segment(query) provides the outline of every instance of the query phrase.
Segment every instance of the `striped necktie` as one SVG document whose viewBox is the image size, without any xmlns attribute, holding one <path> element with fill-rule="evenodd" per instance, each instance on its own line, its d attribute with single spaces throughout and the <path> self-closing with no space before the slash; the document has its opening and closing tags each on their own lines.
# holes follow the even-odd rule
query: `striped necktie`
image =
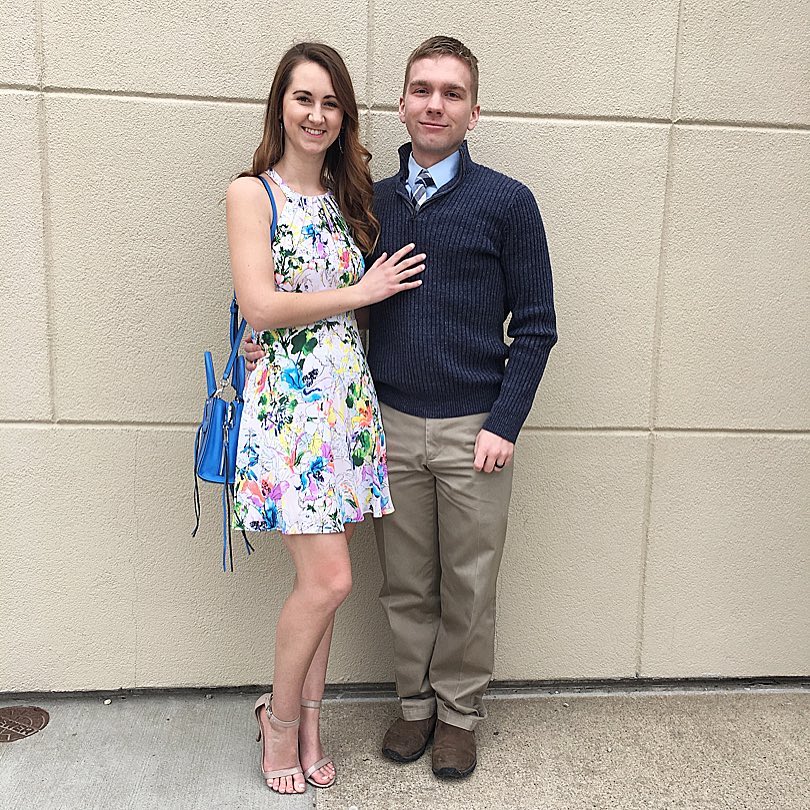
<svg viewBox="0 0 810 810">
<path fill-rule="evenodd" d="M 435 187 L 435 182 L 427 169 L 422 169 L 416 179 L 412 192 L 412 199 L 417 212 L 427 198 L 427 187 Z"/>
</svg>

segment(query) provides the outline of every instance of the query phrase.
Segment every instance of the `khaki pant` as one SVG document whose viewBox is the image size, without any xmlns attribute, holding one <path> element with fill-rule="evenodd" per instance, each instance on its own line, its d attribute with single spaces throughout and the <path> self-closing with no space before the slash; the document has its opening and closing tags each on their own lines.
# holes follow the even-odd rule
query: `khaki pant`
<svg viewBox="0 0 810 810">
<path fill-rule="evenodd" d="M 512 478 L 512 465 L 490 474 L 474 471 L 474 441 L 488 414 L 445 419 L 427 419 L 411 416 L 381 405 L 387 448 L 390 491 L 396 511 L 374 522 L 384 581 L 380 596 L 393 633 L 396 683 L 405 720 L 425 719 L 436 712 L 441 721 L 470 730 L 486 715 L 482 697 L 490 681 L 494 663 L 495 602 L 497 577 L 504 545 Z"/>
</svg>

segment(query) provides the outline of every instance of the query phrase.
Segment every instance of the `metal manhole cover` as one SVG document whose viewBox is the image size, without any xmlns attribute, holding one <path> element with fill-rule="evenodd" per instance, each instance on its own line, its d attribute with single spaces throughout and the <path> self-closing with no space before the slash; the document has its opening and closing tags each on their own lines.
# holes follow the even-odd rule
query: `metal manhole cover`
<svg viewBox="0 0 810 810">
<path fill-rule="evenodd" d="M 33 735 L 45 728 L 49 721 L 49 715 L 46 710 L 36 707 L 0 707 L 0 743 L 13 742 Z"/>
</svg>

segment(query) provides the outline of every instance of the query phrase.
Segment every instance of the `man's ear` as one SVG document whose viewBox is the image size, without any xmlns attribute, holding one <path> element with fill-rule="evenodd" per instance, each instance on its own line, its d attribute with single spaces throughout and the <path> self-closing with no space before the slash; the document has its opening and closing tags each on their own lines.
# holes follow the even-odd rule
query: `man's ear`
<svg viewBox="0 0 810 810">
<path fill-rule="evenodd" d="M 480 116 L 480 105 L 476 104 L 472 109 L 471 116 L 470 120 L 467 126 L 468 131 L 472 131 L 478 123 Z"/>
<path fill-rule="evenodd" d="M 402 123 L 405 123 L 405 116 L 404 109 L 405 101 L 404 96 L 400 96 L 399 103 L 399 118 Z"/>
</svg>

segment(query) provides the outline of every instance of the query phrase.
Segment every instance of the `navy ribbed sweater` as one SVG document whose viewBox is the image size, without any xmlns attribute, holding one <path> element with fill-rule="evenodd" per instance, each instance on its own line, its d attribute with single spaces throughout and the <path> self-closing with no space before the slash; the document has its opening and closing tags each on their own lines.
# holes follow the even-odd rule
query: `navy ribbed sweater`
<svg viewBox="0 0 810 810">
<path fill-rule="evenodd" d="M 466 142 L 460 147 L 461 159 L 457 176 L 438 190 L 415 212 L 405 184 L 411 144 L 400 147 L 400 174 L 375 183 L 374 210 L 381 223 L 381 238 L 369 264 L 384 250 L 390 254 L 411 241 L 416 244 L 415 253 L 427 253 L 421 287 L 395 295 L 371 307 L 368 360 L 380 401 L 398 410 L 419 417 L 442 418 L 489 412 L 484 428 L 514 443 L 527 415 L 556 338 L 551 269 L 542 220 L 532 192 L 520 182 L 471 161 Z M 505 345 L 502 326 L 511 311 L 508 332 L 512 345 Z"/>
</svg>

